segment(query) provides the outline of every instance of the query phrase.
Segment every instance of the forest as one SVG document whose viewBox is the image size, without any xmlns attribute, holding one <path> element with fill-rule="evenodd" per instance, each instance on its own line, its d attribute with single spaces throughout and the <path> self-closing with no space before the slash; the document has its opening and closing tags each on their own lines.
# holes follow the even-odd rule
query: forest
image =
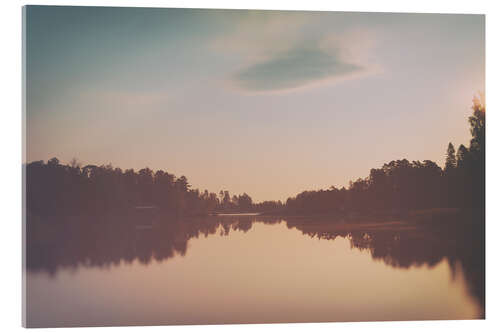
<svg viewBox="0 0 500 333">
<path fill-rule="evenodd" d="M 471 138 L 467 147 L 461 144 L 456 151 L 451 141 L 446 149 L 444 169 L 431 160 L 417 161 L 397 160 L 386 163 L 381 167 L 371 169 L 368 176 L 350 182 L 348 187 L 337 188 L 333 186 L 324 190 L 304 191 L 288 199 L 283 203 L 279 201 L 267 201 L 255 203 L 247 193 L 232 195 L 226 190 L 221 190 L 217 193 L 192 188 L 185 176 L 178 177 L 166 171 L 144 168 L 137 171 L 130 169 L 123 170 L 110 164 L 101 166 L 91 165 L 82 166 L 76 159 L 65 165 L 55 158 L 46 161 L 35 161 L 25 165 L 26 209 L 28 214 L 38 216 L 92 215 L 125 211 L 140 206 L 153 206 L 174 217 L 211 215 L 215 213 L 248 212 L 282 215 L 332 215 L 339 216 L 360 215 L 399 215 L 415 210 L 442 208 L 452 208 L 484 214 L 485 202 L 485 104 L 478 98 L 473 98 L 472 114 L 469 119 Z"/>
</svg>

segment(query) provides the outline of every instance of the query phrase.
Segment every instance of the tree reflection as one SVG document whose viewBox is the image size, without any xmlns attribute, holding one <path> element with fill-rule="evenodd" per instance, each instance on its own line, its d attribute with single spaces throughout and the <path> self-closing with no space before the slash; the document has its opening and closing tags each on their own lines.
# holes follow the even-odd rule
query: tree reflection
<svg viewBox="0 0 500 333">
<path fill-rule="evenodd" d="M 368 251 L 373 259 L 395 268 L 404 269 L 426 265 L 431 268 L 446 259 L 454 276 L 458 275 L 459 269 L 463 271 L 469 293 L 477 300 L 482 310 L 482 317 L 484 317 L 485 301 L 485 249 L 484 218 L 480 217 L 473 218 L 469 216 L 458 220 L 448 220 L 426 225 L 406 223 L 402 224 L 371 225 L 339 224 L 335 227 L 330 223 L 305 223 L 291 220 L 287 221 L 287 227 L 300 229 L 304 234 L 321 239 L 332 240 L 339 236 L 350 240 L 351 247 L 363 251 Z"/>
<path fill-rule="evenodd" d="M 211 216 L 181 220 L 157 215 L 154 227 L 145 227 L 138 216 L 117 216 L 103 215 L 94 217 L 57 217 L 49 220 L 36 217 L 28 218 L 27 237 L 27 268 L 31 271 L 44 271 L 52 275 L 56 274 L 58 269 L 82 266 L 101 267 L 107 267 L 120 264 L 121 262 L 130 263 L 136 260 L 144 264 L 149 264 L 153 259 L 159 261 L 166 260 L 177 255 L 184 256 L 188 249 L 188 243 L 191 238 L 207 237 L 220 231 L 220 235 L 227 236 L 232 231 L 240 231 L 247 232 L 256 220 L 266 223 L 276 223 L 281 221 L 278 217 L 246 216 Z"/>
<path fill-rule="evenodd" d="M 196 218 L 181 220 L 157 217 L 158 221 L 153 228 L 136 228 L 140 224 L 135 217 L 100 216 L 92 218 L 67 217 L 45 221 L 33 218 L 29 220 L 27 236 L 27 267 L 30 272 L 44 271 L 53 277 L 60 268 L 76 269 L 81 266 L 88 267 L 108 268 L 123 263 L 131 263 L 135 260 L 146 265 L 154 261 L 163 261 L 178 256 L 183 256 L 187 253 L 189 239 L 217 234 L 228 236 L 233 231 L 247 232 L 256 223 L 276 224 L 282 222 L 281 218 L 269 216 L 223 216 Z M 484 230 L 477 229 L 478 224 L 471 220 L 457 221 L 447 221 L 430 225 L 412 224 L 349 224 L 338 222 L 313 221 L 288 218 L 285 222 L 288 228 L 294 228 L 311 237 L 328 240 L 333 240 L 339 237 L 349 239 L 352 248 L 369 252 L 373 259 L 395 268 L 404 269 L 425 265 L 431 268 L 446 259 L 455 275 L 459 270 L 463 271 L 470 294 L 474 296 L 484 311 Z"/>
</svg>

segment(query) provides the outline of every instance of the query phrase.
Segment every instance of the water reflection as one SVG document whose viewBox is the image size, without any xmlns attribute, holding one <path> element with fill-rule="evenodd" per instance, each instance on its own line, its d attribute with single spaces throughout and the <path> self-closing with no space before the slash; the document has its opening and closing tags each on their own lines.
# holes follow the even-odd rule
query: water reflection
<svg viewBox="0 0 500 333">
<path fill-rule="evenodd" d="M 485 299 L 485 263 L 484 230 L 479 223 L 467 220 L 465 221 L 450 221 L 433 225 L 418 226 L 395 223 L 386 223 L 381 227 L 375 224 L 351 225 L 345 227 L 333 226 L 323 222 L 314 224 L 289 221 L 287 225 L 302 230 L 304 234 L 322 239 L 334 239 L 339 236 L 349 239 L 352 248 L 369 251 L 374 260 L 382 261 L 392 267 L 403 269 L 425 265 L 432 268 L 445 259 L 447 259 L 454 277 L 459 270 L 463 270 L 469 292 L 475 297 L 482 310 L 481 317 L 484 317 Z"/>
<path fill-rule="evenodd" d="M 286 218 L 257 216 L 221 216 L 182 220 L 172 220 L 159 216 L 154 217 L 154 223 L 146 225 L 137 222 L 137 217 L 125 216 L 102 216 L 91 218 L 78 217 L 55 219 L 44 221 L 30 218 L 27 230 L 27 267 L 29 274 L 46 273 L 52 279 L 56 278 L 60 271 L 70 269 L 100 268 L 105 269 L 119 267 L 122 263 L 131 264 L 137 261 L 146 266 L 156 262 L 162 262 L 185 256 L 189 250 L 188 244 L 191 239 L 207 237 L 216 234 L 227 237 L 234 231 L 246 233 L 257 224 L 283 224 L 290 229 L 296 229 L 307 236 L 324 240 L 334 240 L 339 237 L 349 241 L 351 248 L 356 251 L 369 252 L 373 261 L 380 262 L 397 270 L 407 270 L 411 268 L 425 266 L 432 268 L 445 260 L 449 265 L 453 276 L 463 275 L 469 294 L 475 299 L 481 310 L 479 317 L 484 317 L 484 231 L 464 222 L 446 223 L 422 227 L 397 223 L 371 224 L 367 223 L 351 224 L 313 219 Z M 328 252 L 320 255 L 328 256 Z M 260 247 L 258 243 L 252 246 Z M 28 274 L 28 289 L 30 281 Z M 282 240 L 276 239 L 277 244 Z"/>
<path fill-rule="evenodd" d="M 279 223 L 281 219 L 274 217 L 240 216 L 227 215 L 216 217 L 210 217 L 184 220 L 164 219 L 157 217 L 158 221 L 152 228 L 145 228 L 132 217 L 101 216 L 90 219 L 77 217 L 70 218 L 54 219 L 47 221 L 32 219 L 27 229 L 27 267 L 29 271 L 44 271 L 54 276 L 60 268 L 76 267 L 80 265 L 85 266 L 105 267 L 118 264 L 122 262 L 129 263 L 137 259 L 144 264 L 148 264 L 154 259 L 158 261 L 167 260 L 177 255 L 185 256 L 190 239 L 214 234 L 219 230 L 220 234 L 227 236 L 231 230 L 249 231 L 255 221 L 272 224 Z"/>
</svg>

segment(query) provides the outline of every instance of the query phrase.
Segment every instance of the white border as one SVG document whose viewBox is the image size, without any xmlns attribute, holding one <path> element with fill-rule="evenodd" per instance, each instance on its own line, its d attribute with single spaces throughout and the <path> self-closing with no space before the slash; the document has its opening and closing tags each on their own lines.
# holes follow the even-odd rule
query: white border
<svg viewBox="0 0 500 333">
<path fill-rule="evenodd" d="M 259 0 L 249 1 L 149 1 L 117 0 L 85 1 L 81 0 L 65 1 L 4 1 L 1 5 L 0 14 L 1 72 L 1 119 L 0 123 L 1 147 L 1 206 L 3 215 L 1 241 L 2 266 L 0 325 L 14 331 L 21 330 L 21 163 L 22 159 L 21 138 L 21 6 L 25 4 L 158 7 L 268 9 L 394 12 L 472 13 L 486 14 L 487 54 L 486 96 L 488 109 L 487 122 L 487 258 L 486 313 L 487 319 L 483 321 L 442 321 L 306 324 L 248 325 L 184 326 L 148 327 L 82 328 L 77 330 L 96 332 L 108 332 L 120 330 L 158 332 L 168 330 L 174 332 L 246 332 L 280 330 L 299 332 L 313 330 L 321 332 L 370 330 L 370 332 L 411 332 L 452 330 L 456 332 L 485 331 L 499 331 L 499 306 L 498 242 L 495 236 L 500 235 L 499 226 L 500 221 L 496 203 L 500 176 L 495 170 L 500 170 L 498 161 L 500 152 L 498 121 L 499 114 L 498 81 L 500 55 L 498 41 L 500 15 L 495 1 L 429 0 L 412 1 L 384 0 L 371 1 L 367 0 L 323 1 L 314 0 L 286 1 Z M 65 331 L 67 329 L 41 329 L 36 332 Z"/>
</svg>

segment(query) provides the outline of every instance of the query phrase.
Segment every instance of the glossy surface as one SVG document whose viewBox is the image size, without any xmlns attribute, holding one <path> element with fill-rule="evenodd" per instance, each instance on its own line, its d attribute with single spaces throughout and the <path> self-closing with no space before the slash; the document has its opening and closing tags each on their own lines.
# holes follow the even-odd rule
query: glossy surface
<svg viewBox="0 0 500 333">
<path fill-rule="evenodd" d="M 27 287 L 27 324 L 31 327 L 135 325 L 348 321 L 447 319 L 470 319 L 485 316 L 475 284 L 482 279 L 471 273 L 446 242 L 436 242 L 437 247 L 414 240 L 421 232 L 388 224 L 384 230 L 374 232 L 316 227 L 311 223 L 255 216 L 218 216 L 190 222 L 168 222 L 151 229 L 139 229 L 127 222 L 115 222 L 93 228 L 85 233 L 76 227 L 62 229 L 56 225 L 48 238 L 44 228 L 44 237 L 39 236 L 40 230 L 33 226 L 29 235 Z"/>
</svg>

